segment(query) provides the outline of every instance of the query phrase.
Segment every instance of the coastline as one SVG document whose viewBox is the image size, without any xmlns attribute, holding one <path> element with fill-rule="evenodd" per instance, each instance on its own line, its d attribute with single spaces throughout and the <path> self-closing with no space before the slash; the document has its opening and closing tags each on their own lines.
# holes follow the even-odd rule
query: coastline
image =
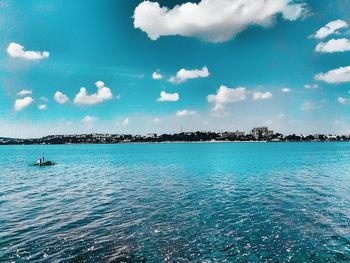
<svg viewBox="0 0 350 263">
<path fill-rule="evenodd" d="M 29 146 L 33 145 L 37 146 L 39 145 L 43 146 L 50 145 L 106 145 L 117 145 L 146 144 L 246 144 L 244 143 L 251 144 L 249 143 L 258 144 L 262 144 L 267 143 L 267 144 L 290 143 L 345 143 L 350 142 L 350 141 L 344 141 L 346 140 L 341 141 L 336 140 L 334 141 L 173 141 L 151 142 L 129 142 L 107 143 L 87 143 L 89 142 L 83 143 L 34 143 L 28 144 L 24 143 L 20 144 L 0 144 L 0 148 L 2 146 Z"/>
</svg>

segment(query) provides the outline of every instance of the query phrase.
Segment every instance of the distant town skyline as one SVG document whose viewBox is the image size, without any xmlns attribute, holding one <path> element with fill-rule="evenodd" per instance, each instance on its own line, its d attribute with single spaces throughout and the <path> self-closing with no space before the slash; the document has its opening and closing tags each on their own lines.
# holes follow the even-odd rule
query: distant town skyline
<svg viewBox="0 0 350 263">
<path fill-rule="evenodd" d="M 111 0 L 66 2 L 50 0 L 44 2 L 31 0 L 25 1 L 5 0 L 0 2 L 0 137 L 40 137 L 52 134 L 108 133 L 117 134 L 177 133 L 182 129 L 186 131 L 208 130 L 212 131 L 231 130 L 249 131 L 254 127 L 267 126 L 273 130 L 286 134 L 296 133 L 301 134 L 350 134 L 350 128 L 350 37 L 349 16 L 350 0 L 319 1 L 315 0 L 294 1 L 290 0 L 223 0 L 177 1 L 115 1 Z"/>
</svg>

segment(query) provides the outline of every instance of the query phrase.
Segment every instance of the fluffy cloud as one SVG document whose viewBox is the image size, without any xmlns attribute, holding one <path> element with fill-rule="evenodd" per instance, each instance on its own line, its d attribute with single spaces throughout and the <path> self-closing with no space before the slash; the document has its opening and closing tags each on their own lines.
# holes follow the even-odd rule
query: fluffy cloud
<svg viewBox="0 0 350 263">
<path fill-rule="evenodd" d="M 156 123 L 160 123 L 161 121 L 161 119 L 159 118 L 155 118 L 154 121 Z"/>
<path fill-rule="evenodd" d="M 348 67 L 339 67 L 341 68 L 331 70 L 325 73 L 320 73 L 315 76 L 315 79 L 321 81 L 323 81 L 327 83 L 334 84 L 349 82 L 350 82 L 350 66 L 346 66 Z"/>
<path fill-rule="evenodd" d="M 338 97 L 337 100 L 338 103 L 344 105 L 350 105 L 350 100 L 346 98 L 342 97 Z"/>
<path fill-rule="evenodd" d="M 210 75 L 209 71 L 207 67 L 203 67 L 202 69 L 192 69 L 194 70 L 181 69 L 177 72 L 176 76 L 172 76 L 169 80 L 170 82 L 175 83 L 181 83 L 187 81 L 188 79 L 203 78 L 207 77 Z"/>
<path fill-rule="evenodd" d="M 292 0 L 202 0 L 198 3 L 193 3 L 189 2 L 178 5 L 171 9 L 165 7 L 161 7 L 158 2 L 144 1 L 137 6 L 134 11 L 134 27 L 146 32 L 150 39 L 155 40 L 161 36 L 178 35 L 188 37 L 196 37 L 211 42 L 223 42 L 229 40 L 252 24 L 267 27 L 273 25 L 276 14 L 282 14 L 284 19 L 293 21 L 299 18 L 305 11 L 306 5 L 302 3 L 296 3 Z"/>
<path fill-rule="evenodd" d="M 209 95 L 208 94 L 207 99 L 209 103 L 213 103 L 214 105 L 213 111 L 219 111 L 225 109 L 225 105 L 231 103 L 240 102 L 238 101 L 243 101 L 246 99 L 247 93 L 246 88 L 242 87 L 233 88 L 229 88 L 223 85 L 221 85 L 217 91 L 217 95 Z"/>
<path fill-rule="evenodd" d="M 54 100 L 58 103 L 60 104 L 64 104 L 68 102 L 69 100 L 69 99 L 66 95 L 59 91 L 57 91 L 54 96 Z"/>
<path fill-rule="evenodd" d="M 270 92 L 256 92 L 258 91 L 252 93 L 254 101 L 255 100 L 262 100 L 269 99 L 273 97 L 273 94 Z"/>
<path fill-rule="evenodd" d="M 326 38 L 327 36 L 338 33 L 339 29 L 347 28 L 348 26 L 347 22 L 337 19 L 339 20 L 335 20 L 328 23 L 323 27 L 318 30 L 314 35 L 315 38 L 320 39 Z"/>
<path fill-rule="evenodd" d="M 88 116 L 85 116 L 82 120 L 83 123 L 87 125 L 91 125 L 97 121 L 97 118 L 92 116 L 86 115 Z"/>
<path fill-rule="evenodd" d="M 283 93 L 288 93 L 292 90 L 291 89 L 284 87 L 286 88 L 282 88 L 281 91 Z"/>
<path fill-rule="evenodd" d="M 191 110 L 180 110 L 176 112 L 176 116 L 181 117 L 188 116 L 196 114 L 196 112 Z"/>
<path fill-rule="evenodd" d="M 30 90 L 23 90 L 19 92 L 16 94 L 19 96 L 24 96 L 32 94 L 32 91 Z"/>
<path fill-rule="evenodd" d="M 79 92 L 75 97 L 74 99 L 74 103 L 80 105 L 91 105 L 101 103 L 105 101 L 109 100 L 113 98 L 113 95 L 110 88 L 106 87 L 105 86 L 104 82 L 98 80 L 95 84 L 98 90 L 97 93 L 92 94 L 88 96 L 86 88 L 82 87 Z"/>
<path fill-rule="evenodd" d="M 157 100 L 161 102 L 170 101 L 174 102 L 179 100 L 179 94 L 177 93 L 166 93 L 165 91 L 161 91 L 160 96 Z"/>
<path fill-rule="evenodd" d="M 20 111 L 27 107 L 31 104 L 33 103 L 34 99 L 32 97 L 28 96 L 22 99 L 18 99 L 15 101 L 14 110 L 16 111 Z"/>
<path fill-rule="evenodd" d="M 8 52 L 9 56 L 16 58 L 21 58 L 31 60 L 38 60 L 45 59 L 49 57 L 49 52 L 45 51 L 41 52 L 42 51 L 25 51 L 23 46 L 17 43 L 11 42 L 13 43 L 10 43 L 7 49 L 7 54 Z"/>
<path fill-rule="evenodd" d="M 46 110 L 47 109 L 47 105 L 45 104 L 40 104 L 38 107 L 39 110 Z"/>
<path fill-rule="evenodd" d="M 153 71 L 152 77 L 153 79 L 158 80 L 162 79 L 163 78 L 162 74 L 158 71 L 154 72 Z"/>
<path fill-rule="evenodd" d="M 327 42 L 322 42 L 317 45 L 315 49 L 316 52 L 325 53 L 343 52 L 348 51 L 350 50 L 350 41 L 347 39 L 343 38 L 341 39 L 332 39 Z"/>
</svg>

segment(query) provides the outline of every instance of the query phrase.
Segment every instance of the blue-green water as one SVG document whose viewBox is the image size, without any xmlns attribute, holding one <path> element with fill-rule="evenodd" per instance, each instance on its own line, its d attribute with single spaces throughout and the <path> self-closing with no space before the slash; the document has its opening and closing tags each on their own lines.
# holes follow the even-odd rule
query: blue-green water
<svg viewBox="0 0 350 263">
<path fill-rule="evenodd" d="M 350 262 L 350 143 L 204 143 L 200 144 L 136 144 L 114 145 L 0 146 L 0 261 L 7 262 L 41 261 L 46 262 L 101 262 L 138 261 L 161 262 L 166 261 L 225 262 Z M 59 164 L 52 167 L 34 167 L 29 165 L 42 153 Z"/>
</svg>

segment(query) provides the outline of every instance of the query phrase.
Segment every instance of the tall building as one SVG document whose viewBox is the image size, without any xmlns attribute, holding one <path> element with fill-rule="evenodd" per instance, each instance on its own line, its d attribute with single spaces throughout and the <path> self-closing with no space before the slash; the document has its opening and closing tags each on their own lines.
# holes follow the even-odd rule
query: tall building
<svg viewBox="0 0 350 263">
<path fill-rule="evenodd" d="M 269 137 L 273 135 L 273 131 L 268 129 L 268 127 L 256 127 L 258 128 L 253 128 L 251 134 L 252 132 L 252 136 L 256 138 L 260 138 Z"/>
<path fill-rule="evenodd" d="M 245 136 L 245 132 L 243 131 L 236 130 L 234 133 L 235 136 L 237 137 L 241 137 Z"/>
</svg>

